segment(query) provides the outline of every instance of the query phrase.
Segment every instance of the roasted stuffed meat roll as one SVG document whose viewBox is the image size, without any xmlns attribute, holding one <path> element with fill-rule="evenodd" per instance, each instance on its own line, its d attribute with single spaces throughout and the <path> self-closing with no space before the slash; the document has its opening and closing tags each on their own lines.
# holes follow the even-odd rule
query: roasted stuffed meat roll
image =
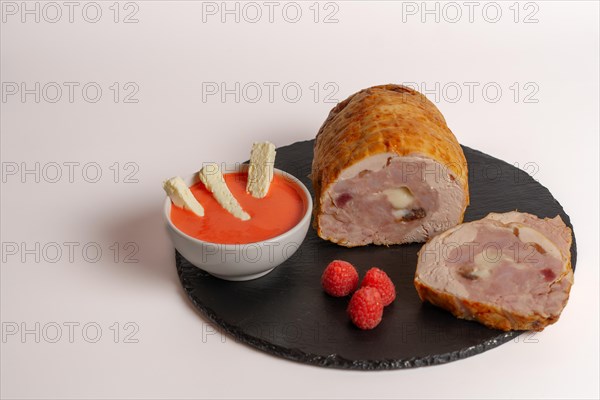
<svg viewBox="0 0 600 400">
<path fill-rule="evenodd" d="M 388 245 L 423 241 L 462 222 L 469 198 L 466 160 L 461 147 L 436 106 L 420 93 L 404 86 L 384 85 L 369 88 L 354 94 L 334 108 L 318 132 L 315 142 L 311 177 L 315 194 L 315 211 L 314 225 L 321 238 L 349 247 L 373 244 Z"/>
<path fill-rule="evenodd" d="M 572 239 L 572 233 L 559 216 L 552 219 L 541 219 L 526 213 L 510 212 L 502 214 L 492 213 L 480 220 L 462 224 L 437 236 L 423 246 L 419 253 L 414 283 L 420 298 L 448 310 L 459 318 L 475 320 L 489 327 L 504 330 L 540 330 L 557 321 L 567 302 L 573 281 L 570 250 Z"/>
</svg>

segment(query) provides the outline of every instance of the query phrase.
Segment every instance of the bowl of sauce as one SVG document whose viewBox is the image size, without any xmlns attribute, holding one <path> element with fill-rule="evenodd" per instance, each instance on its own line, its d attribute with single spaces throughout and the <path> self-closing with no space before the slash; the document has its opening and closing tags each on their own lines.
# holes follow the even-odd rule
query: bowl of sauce
<svg viewBox="0 0 600 400">
<path fill-rule="evenodd" d="M 267 195 L 259 200 L 246 192 L 247 173 L 248 165 L 243 164 L 223 170 L 230 171 L 223 174 L 226 184 L 233 195 L 251 218 L 246 221 L 236 218 L 218 204 L 213 196 L 195 174 L 184 180 L 194 196 L 204 208 L 205 215 L 201 218 L 188 210 L 175 206 L 167 196 L 164 209 L 168 232 L 175 247 L 181 255 L 197 267 L 219 278 L 235 281 L 255 279 L 267 274 L 294 254 L 303 241 L 309 228 L 312 211 L 312 198 L 307 188 L 297 178 L 286 172 L 276 169 Z"/>
</svg>

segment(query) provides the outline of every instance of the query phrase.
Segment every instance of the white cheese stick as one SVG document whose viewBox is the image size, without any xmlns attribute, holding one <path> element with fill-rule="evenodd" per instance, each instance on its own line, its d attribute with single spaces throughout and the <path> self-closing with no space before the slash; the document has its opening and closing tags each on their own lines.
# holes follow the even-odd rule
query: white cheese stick
<svg viewBox="0 0 600 400">
<path fill-rule="evenodd" d="M 263 198 L 267 195 L 274 173 L 274 164 L 276 152 L 275 149 L 275 145 L 269 142 L 264 142 L 260 143 L 254 143 L 251 151 L 250 164 L 248 171 L 248 177 L 246 191 L 256 198 Z"/>
<path fill-rule="evenodd" d="M 226 210 L 235 217 L 245 221 L 250 219 L 250 215 L 244 211 L 227 186 L 218 165 L 215 163 L 205 163 L 199 174 L 199 178 L 205 186 L 213 195 L 216 201 Z"/>
<path fill-rule="evenodd" d="M 177 206 L 191 211 L 202 218 L 204 215 L 204 210 L 202 206 L 193 195 L 191 191 L 181 177 L 173 177 L 163 183 L 163 188 L 173 203 Z"/>
</svg>

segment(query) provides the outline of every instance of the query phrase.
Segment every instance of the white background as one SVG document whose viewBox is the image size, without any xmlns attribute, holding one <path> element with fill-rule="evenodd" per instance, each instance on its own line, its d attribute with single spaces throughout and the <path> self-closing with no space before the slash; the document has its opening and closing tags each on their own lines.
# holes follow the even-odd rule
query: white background
<svg viewBox="0 0 600 400">
<path fill-rule="evenodd" d="M 1 54 L 2 106 L 1 136 L 2 182 L 1 207 L 3 258 L 1 273 L 1 397 L 6 398 L 212 398 L 224 397 L 455 398 L 598 398 L 599 354 L 598 235 L 599 35 L 597 2 L 504 2 L 476 5 L 471 16 L 466 4 L 427 3 L 439 15 L 423 13 L 423 3 L 377 2 L 298 3 L 302 14 L 296 23 L 295 7 L 276 2 L 270 23 L 268 5 L 258 3 L 262 16 L 256 23 L 256 9 L 238 3 L 238 14 L 222 14 L 222 3 L 138 1 L 129 5 L 119 4 L 118 22 L 111 2 L 97 2 L 103 14 L 95 24 L 95 7 L 79 2 L 69 23 L 69 7 L 58 2 L 63 17 L 55 23 L 56 9 L 39 2 L 39 23 L 33 14 L 22 14 L 22 2 L 2 2 Z M 440 366 L 383 372 L 338 371 L 297 364 L 256 351 L 216 332 L 193 308 L 178 284 L 173 253 L 161 216 L 163 178 L 195 172 L 202 161 L 245 161 L 252 141 L 269 139 L 279 146 L 313 138 L 333 103 L 324 100 L 341 100 L 363 87 L 387 83 L 417 83 L 439 107 L 461 143 L 523 167 L 553 193 L 573 220 L 579 254 L 572 296 L 559 322 L 524 342 L 523 338 L 477 356 Z M 222 97 L 205 90 L 223 83 L 234 92 Z M 32 92 L 21 99 L 21 83 L 32 89 L 40 82 L 39 103 Z M 96 103 L 93 87 L 83 97 L 81 88 L 92 81 L 103 90 Z M 124 263 L 124 257 L 137 245 L 136 263 Z M 63 242 L 76 242 L 72 260 Z M 133 103 L 124 102 L 123 96 L 137 88 Z M 62 97 L 52 104 L 57 93 L 51 81 L 62 87 Z M 88 343 L 95 335 L 95 325 L 103 330 L 96 343 Z M 75 82 L 72 103 L 65 82 Z M 95 245 L 103 250 L 99 261 L 93 262 Z M 35 169 L 38 162 L 40 173 L 21 174 L 23 168 Z M 21 334 L 22 328 L 34 330 L 39 322 L 39 333 Z M 67 323 L 77 324 L 70 342 Z M 138 23 L 123 23 L 124 16 L 131 14 Z M 121 249 L 116 260 L 111 245 L 116 242 Z M 120 86 L 118 103 L 114 96 L 114 81 Z M 275 86 L 272 100 L 265 82 Z M 56 324 L 62 328 L 62 336 L 56 340 Z M 102 174 L 98 182 L 91 183 L 98 169 Z M 40 251 L 27 254 L 39 242 Z M 264 90 L 257 100 L 256 85 Z M 63 247 L 60 257 L 53 242 Z M 471 99 L 467 84 L 474 88 Z"/>
</svg>

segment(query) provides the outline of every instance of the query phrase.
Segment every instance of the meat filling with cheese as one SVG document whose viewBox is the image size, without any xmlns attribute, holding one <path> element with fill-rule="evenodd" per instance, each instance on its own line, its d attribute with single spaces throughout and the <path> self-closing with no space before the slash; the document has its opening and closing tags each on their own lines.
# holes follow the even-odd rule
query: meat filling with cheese
<svg viewBox="0 0 600 400">
<path fill-rule="evenodd" d="M 448 169 L 434 160 L 418 155 L 399 156 L 392 153 L 383 153 L 364 159 L 343 171 L 336 182 L 329 186 L 323 193 L 321 199 L 322 208 L 320 218 L 321 236 L 331 238 L 344 238 L 337 243 L 347 246 L 358 246 L 371 243 L 384 245 L 398 243 L 420 242 L 437 233 L 455 225 L 461 221 L 465 201 L 465 193 Z"/>
<path fill-rule="evenodd" d="M 571 232 L 559 217 L 543 220 L 528 214 L 512 212 L 504 214 L 491 214 L 481 220 L 460 225 L 431 240 L 420 250 L 415 280 L 415 285 L 421 298 L 450 311 L 460 318 L 473 319 L 491 327 L 504 330 L 517 329 L 527 329 L 540 330 L 557 320 L 568 299 L 570 288 L 573 282 L 573 273 L 570 263 Z"/>
</svg>

